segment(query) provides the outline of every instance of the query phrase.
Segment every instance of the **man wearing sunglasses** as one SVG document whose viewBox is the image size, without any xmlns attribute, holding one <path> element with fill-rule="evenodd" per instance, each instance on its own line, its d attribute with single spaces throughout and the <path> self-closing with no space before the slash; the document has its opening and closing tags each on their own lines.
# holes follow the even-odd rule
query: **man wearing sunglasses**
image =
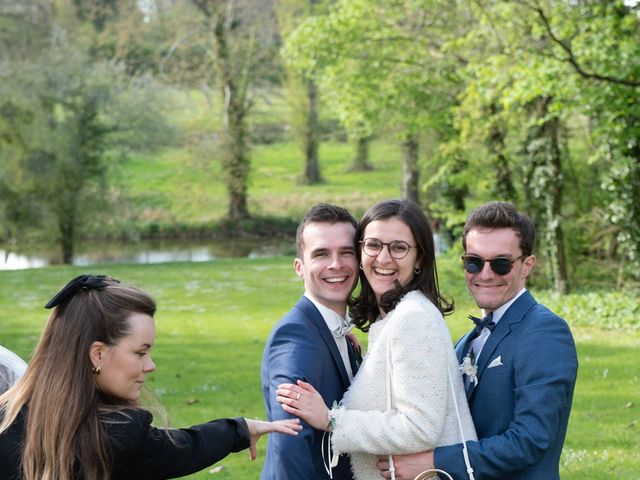
<svg viewBox="0 0 640 480">
<path fill-rule="evenodd" d="M 465 253 L 462 257 L 466 284 L 477 305 L 483 312 L 483 320 L 474 319 L 476 326 L 456 344 L 458 360 L 468 366 L 464 376 L 468 400 L 479 441 L 466 443 L 475 480 L 559 480 L 559 463 L 566 432 L 578 366 L 574 341 L 566 322 L 535 300 L 525 287 L 526 279 L 537 261 L 533 253 L 535 234 L 533 223 L 510 203 L 491 202 L 473 210 L 464 227 L 462 241 Z M 462 444 L 437 448 L 429 452 L 397 457 L 395 464 L 397 480 L 412 479 L 419 473 L 434 466 L 447 472 L 456 480 L 469 479 L 463 456 Z M 385 466 L 382 461 L 379 467 L 383 470 Z"/>
</svg>

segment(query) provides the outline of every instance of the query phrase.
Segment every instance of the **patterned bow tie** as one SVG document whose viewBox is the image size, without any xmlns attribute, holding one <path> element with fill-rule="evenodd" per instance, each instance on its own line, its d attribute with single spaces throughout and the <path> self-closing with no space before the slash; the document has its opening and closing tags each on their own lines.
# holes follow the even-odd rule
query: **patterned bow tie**
<svg viewBox="0 0 640 480">
<path fill-rule="evenodd" d="M 333 334 L 337 337 L 343 337 L 350 332 L 354 325 L 351 322 L 349 318 L 340 317 L 340 325 L 332 330 Z"/>
<path fill-rule="evenodd" d="M 469 318 L 476 326 L 472 334 L 473 338 L 477 337 L 485 327 L 492 332 L 496 325 L 494 321 L 492 320 L 493 316 L 493 311 L 486 316 L 482 319 L 470 315 Z"/>
</svg>

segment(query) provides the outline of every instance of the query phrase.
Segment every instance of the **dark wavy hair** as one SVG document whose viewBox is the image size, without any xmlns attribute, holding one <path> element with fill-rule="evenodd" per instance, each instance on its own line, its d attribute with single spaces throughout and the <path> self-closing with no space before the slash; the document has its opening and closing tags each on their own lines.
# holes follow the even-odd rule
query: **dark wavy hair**
<svg viewBox="0 0 640 480">
<path fill-rule="evenodd" d="M 356 326 L 363 331 L 368 331 L 369 327 L 378 318 L 380 309 L 386 312 L 393 310 L 404 294 L 413 290 L 419 290 L 425 294 L 444 316 L 454 312 L 454 303 L 446 300 L 439 291 L 437 272 L 435 261 L 435 250 L 432 231 L 425 215 L 417 204 L 409 200 L 403 199 L 392 199 L 381 201 L 372 206 L 364 215 L 358 225 L 356 233 L 356 242 L 362 241 L 366 227 L 372 222 L 396 217 L 409 227 L 415 240 L 417 251 L 417 257 L 421 263 L 420 273 L 415 274 L 410 282 L 402 287 L 397 280 L 395 288 L 383 294 L 378 305 L 375 294 L 361 269 L 360 274 L 360 293 L 355 297 L 351 297 L 348 302 L 351 317 Z M 362 251 L 360 247 L 356 252 L 361 263 Z"/>
</svg>

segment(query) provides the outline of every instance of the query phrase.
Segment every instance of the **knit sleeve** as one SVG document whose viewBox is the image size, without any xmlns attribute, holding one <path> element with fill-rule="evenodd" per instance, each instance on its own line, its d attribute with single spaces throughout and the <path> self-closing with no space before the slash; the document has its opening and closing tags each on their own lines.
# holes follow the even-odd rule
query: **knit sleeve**
<svg viewBox="0 0 640 480">
<path fill-rule="evenodd" d="M 384 337 L 387 347 L 380 350 L 380 355 L 387 355 L 387 364 L 391 377 L 391 407 L 381 411 L 374 410 L 364 411 L 341 408 L 335 413 L 336 427 L 332 436 L 333 448 L 339 452 L 362 452 L 374 454 L 397 454 L 417 452 L 432 449 L 437 445 L 445 427 L 445 416 L 447 404 L 447 381 L 448 350 L 453 347 L 441 313 L 430 302 L 407 299 L 400 303 L 385 329 L 390 329 Z M 379 378 L 381 395 L 386 395 L 387 378 Z"/>
</svg>

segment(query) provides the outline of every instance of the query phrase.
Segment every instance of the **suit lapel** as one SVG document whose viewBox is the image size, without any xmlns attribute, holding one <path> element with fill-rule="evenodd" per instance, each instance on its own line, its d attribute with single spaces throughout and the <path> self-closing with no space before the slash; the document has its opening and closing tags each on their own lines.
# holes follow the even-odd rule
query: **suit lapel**
<svg viewBox="0 0 640 480">
<path fill-rule="evenodd" d="M 477 366 L 477 371 L 478 385 L 480 382 L 483 374 L 489 363 L 494 357 L 495 350 L 503 339 L 510 334 L 515 324 L 520 323 L 524 317 L 526 313 L 536 302 L 532 295 L 527 290 L 507 309 L 500 321 L 483 346 Z M 468 400 L 470 400 L 477 386 L 477 384 L 468 388 L 467 395 Z"/>
<path fill-rule="evenodd" d="M 458 362 L 461 363 L 464 357 L 468 351 L 470 341 L 469 340 L 470 335 L 472 331 L 470 331 L 461 338 L 456 344 L 454 348 Z"/>
<path fill-rule="evenodd" d="M 324 319 L 313 303 L 307 298 L 303 296 L 296 306 L 303 311 L 305 315 L 317 328 L 322 339 L 330 351 L 336 366 L 340 374 L 341 379 L 346 390 L 349 386 L 350 382 L 346 369 L 335 340 Z"/>
<path fill-rule="evenodd" d="M 470 342 L 470 337 L 473 330 L 471 330 L 459 340 L 456 344 L 454 348 L 457 359 L 459 365 L 461 365 L 464 357 L 468 351 Z M 474 383 L 473 385 L 470 381 L 465 388 L 465 392 L 468 400 L 474 387 Z"/>
<path fill-rule="evenodd" d="M 503 317 L 498 324 L 492 333 L 490 334 L 481 351 L 480 357 L 477 364 L 477 370 L 478 384 L 488 364 L 493 357 L 493 354 L 496 348 L 505 336 L 506 337 L 510 332 L 510 327 L 508 321 L 505 321 L 503 325 L 503 320 L 507 320 L 507 319 Z"/>
<path fill-rule="evenodd" d="M 359 366 L 361 362 L 361 358 L 355 350 L 353 346 L 349 340 L 346 341 L 348 352 L 352 373 L 355 376 L 358 370 Z"/>
</svg>

